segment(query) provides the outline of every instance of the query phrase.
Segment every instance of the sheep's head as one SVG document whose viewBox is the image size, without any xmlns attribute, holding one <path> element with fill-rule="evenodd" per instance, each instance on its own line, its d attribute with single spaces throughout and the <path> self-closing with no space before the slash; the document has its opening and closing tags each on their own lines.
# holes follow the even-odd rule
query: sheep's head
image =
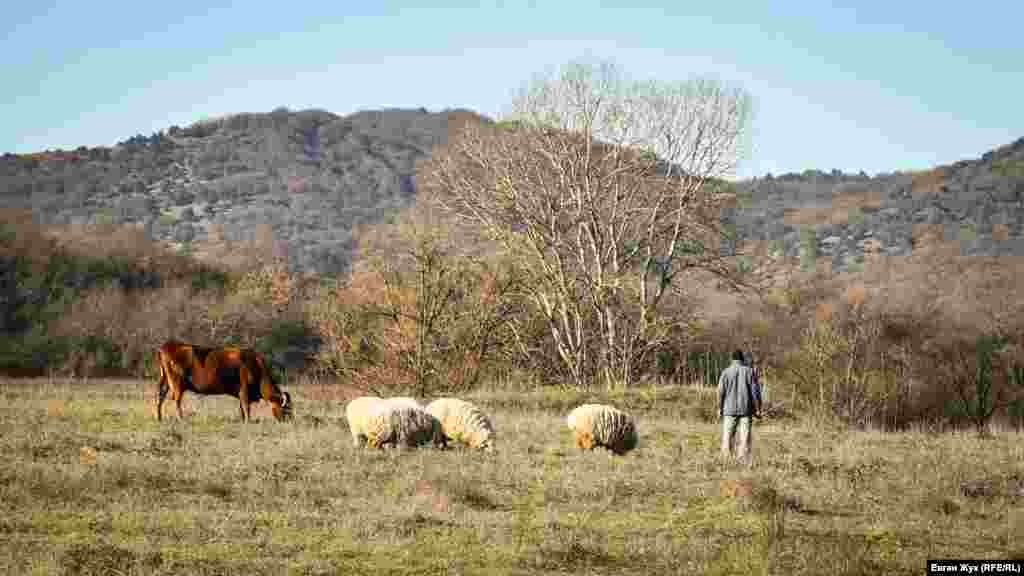
<svg viewBox="0 0 1024 576">
<path fill-rule="evenodd" d="M 278 402 L 271 401 L 273 414 L 276 419 L 281 420 L 287 420 L 292 418 L 292 404 L 290 394 L 287 392 L 281 392 L 280 401 Z"/>
<path fill-rule="evenodd" d="M 479 443 L 478 448 L 483 451 L 488 453 L 492 453 L 495 451 L 493 439 L 493 435 L 488 435 L 483 441 Z"/>
<path fill-rule="evenodd" d="M 435 447 L 447 448 L 447 439 L 443 432 L 443 428 L 440 422 L 437 418 L 431 417 L 432 423 L 432 442 Z"/>
<path fill-rule="evenodd" d="M 594 448 L 595 444 L 593 436 L 590 432 L 582 431 L 576 431 L 575 438 L 576 446 L 581 449 L 588 450 Z"/>
</svg>

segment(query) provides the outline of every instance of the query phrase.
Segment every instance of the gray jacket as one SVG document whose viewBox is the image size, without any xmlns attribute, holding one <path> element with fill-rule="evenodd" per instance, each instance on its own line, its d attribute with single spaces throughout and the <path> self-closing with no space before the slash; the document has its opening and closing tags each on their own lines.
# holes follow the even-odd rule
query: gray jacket
<svg viewBox="0 0 1024 576">
<path fill-rule="evenodd" d="M 721 374 L 718 387 L 720 416 L 751 416 L 760 410 L 761 402 L 760 386 L 752 368 L 751 368 L 735 360 Z"/>
</svg>

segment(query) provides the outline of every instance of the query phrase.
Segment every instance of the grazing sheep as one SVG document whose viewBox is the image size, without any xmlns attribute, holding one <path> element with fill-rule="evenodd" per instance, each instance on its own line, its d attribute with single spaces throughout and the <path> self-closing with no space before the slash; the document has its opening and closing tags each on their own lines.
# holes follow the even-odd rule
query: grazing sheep
<svg viewBox="0 0 1024 576">
<path fill-rule="evenodd" d="M 430 403 L 425 409 L 439 421 L 446 441 L 450 440 L 461 442 L 473 448 L 477 448 L 487 451 L 492 451 L 495 437 L 493 426 L 490 419 L 482 410 L 472 403 L 455 398 L 441 398 Z"/>
<path fill-rule="evenodd" d="M 346 417 L 353 440 L 353 445 L 357 447 L 366 445 L 368 438 L 367 434 L 369 418 L 377 407 L 385 401 L 381 398 L 377 397 L 360 397 L 350 401 L 346 408 Z"/>
<path fill-rule="evenodd" d="M 638 443 L 638 436 L 633 418 L 628 414 L 609 405 L 593 404 L 584 404 L 571 411 L 567 418 L 568 427 L 575 432 L 575 440 L 576 446 L 582 449 L 592 449 L 598 446 L 604 447 L 619 455 L 623 454 L 635 448 Z"/>
<path fill-rule="evenodd" d="M 422 408 L 418 408 L 402 403 L 384 401 L 375 405 L 366 422 L 366 443 L 369 447 L 382 448 L 386 445 L 416 447 L 431 442 L 437 447 L 444 446 L 444 439 L 439 421 Z"/>
</svg>

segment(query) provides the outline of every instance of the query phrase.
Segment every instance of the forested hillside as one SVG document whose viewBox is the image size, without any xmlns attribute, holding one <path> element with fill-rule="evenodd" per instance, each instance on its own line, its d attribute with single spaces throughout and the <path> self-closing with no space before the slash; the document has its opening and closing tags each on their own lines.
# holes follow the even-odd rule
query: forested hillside
<svg viewBox="0 0 1024 576">
<path fill-rule="evenodd" d="M 934 241 L 959 240 L 964 255 L 1024 255 L 1024 137 L 1012 143 L 974 158 L 919 172 L 899 172 L 872 176 L 815 170 L 764 177 L 737 183 L 738 209 L 733 214 L 740 238 L 766 243 L 769 253 L 803 260 L 805 264 L 823 257 L 833 270 L 860 271 L 866 259 L 876 255 L 905 256 Z"/>
<path fill-rule="evenodd" d="M 109 148 L 87 148 L 22 155 L 5 154 L 0 162 L 0 202 L 7 207 L 30 207 L 40 224 L 130 224 L 141 228 L 147 236 L 180 250 L 230 264 L 235 262 L 233 246 L 272 234 L 277 255 L 287 258 L 289 269 L 331 274 L 347 269 L 353 246 L 352 227 L 382 221 L 409 204 L 415 193 L 415 161 L 428 156 L 433 146 L 446 141 L 450 131 L 465 122 L 488 122 L 485 118 L 466 111 L 387 110 L 360 112 L 344 117 L 318 110 L 295 112 L 279 109 L 267 114 L 238 114 L 199 122 L 184 128 L 172 127 L 150 136 L 137 135 Z"/>
<path fill-rule="evenodd" d="M 238 114 L 128 139 L 111 148 L 87 148 L 22 155 L 5 154 L 0 162 L 0 201 L 6 207 L 30 207 L 41 224 L 127 223 L 141 228 L 146 236 L 191 254 L 230 265 L 238 262 L 236 246 L 253 241 L 270 242 L 291 270 L 332 274 L 347 270 L 355 248 L 352 228 L 388 220 L 409 203 L 416 193 L 415 166 L 467 122 L 492 122 L 470 111 L 382 110 L 339 116 L 320 110 L 291 111 L 279 109 L 266 114 Z M 737 181 L 738 204 L 722 216 L 735 226 L 738 241 L 761 241 L 772 255 L 808 261 L 825 256 L 834 270 L 859 270 L 870 254 L 907 255 L 928 238 L 960 239 L 967 254 L 1024 254 L 1024 138 L 983 155 L 925 171 L 870 175 L 815 170 Z"/>
</svg>

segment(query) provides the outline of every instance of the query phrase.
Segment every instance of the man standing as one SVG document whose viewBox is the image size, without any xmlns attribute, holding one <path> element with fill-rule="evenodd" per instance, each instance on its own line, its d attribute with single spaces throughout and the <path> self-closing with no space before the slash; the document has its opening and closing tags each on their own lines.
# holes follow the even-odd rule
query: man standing
<svg viewBox="0 0 1024 576">
<path fill-rule="evenodd" d="M 759 415 L 761 408 L 761 399 L 760 388 L 752 368 L 744 364 L 744 353 L 740 350 L 736 350 L 733 355 L 733 361 L 721 374 L 718 387 L 720 416 L 722 421 L 722 441 L 721 448 L 723 457 L 728 458 L 733 456 L 733 443 L 737 444 L 735 454 L 736 460 L 749 463 L 751 444 L 751 433 L 752 417 Z"/>
</svg>

